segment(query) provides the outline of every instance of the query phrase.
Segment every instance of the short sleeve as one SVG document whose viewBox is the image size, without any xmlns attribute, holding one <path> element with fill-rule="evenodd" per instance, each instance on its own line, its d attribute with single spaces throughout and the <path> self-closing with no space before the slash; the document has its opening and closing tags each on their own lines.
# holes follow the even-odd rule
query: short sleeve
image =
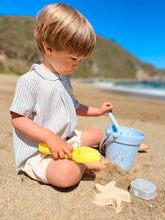
<svg viewBox="0 0 165 220">
<path fill-rule="evenodd" d="M 31 118 L 34 112 L 34 107 L 36 102 L 35 101 L 36 98 L 35 91 L 32 86 L 26 79 L 22 78 L 20 78 L 17 84 L 14 96 L 13 101 L 9 109 L 11 111 L 9 112 L 14 112 L 21 115 Z"/>
</svg>

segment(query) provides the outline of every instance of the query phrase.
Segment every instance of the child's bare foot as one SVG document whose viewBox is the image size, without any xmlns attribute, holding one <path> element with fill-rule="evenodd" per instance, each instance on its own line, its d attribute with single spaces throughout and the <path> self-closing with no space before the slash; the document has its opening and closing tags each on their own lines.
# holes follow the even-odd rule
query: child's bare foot
<svg viewBox="0 0 165 220">
<path fill-rule="evenodd" d="M 150 146 L 149 146 L 145 144 L 141 144 L 139 148 L 139 150 L 140 152 L 150 149 Z"/>
<path fill-rule="evenodd" d="M 85 163 L 85 164 L 88 170 L 89 169 L 96 171 L 99 171 L 105 168 L 107 164 L 108 165 L 111 161 L 108 159 L 106 159 L 101 157 L 100 161 L 95 162 Z"/>
</svg>

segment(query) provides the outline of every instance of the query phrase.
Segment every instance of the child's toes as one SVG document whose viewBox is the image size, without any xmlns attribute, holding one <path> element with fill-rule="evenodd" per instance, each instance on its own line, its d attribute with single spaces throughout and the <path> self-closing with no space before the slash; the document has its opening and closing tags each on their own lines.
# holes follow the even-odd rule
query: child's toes
<svg viewBox="0 0 165 220">
<path fill-rule="evenodd" d="M 100 161 L 105 165 L 107 165 L 112 161 L 110 159 L 104 159 Z"/>
<path fill-rule="evenodd" d="M 144 151 L 150 149 L 150 146 L 149 146 L 145 144 L 141 144 L 139 148 L 139 151 Z"/>
</svg>

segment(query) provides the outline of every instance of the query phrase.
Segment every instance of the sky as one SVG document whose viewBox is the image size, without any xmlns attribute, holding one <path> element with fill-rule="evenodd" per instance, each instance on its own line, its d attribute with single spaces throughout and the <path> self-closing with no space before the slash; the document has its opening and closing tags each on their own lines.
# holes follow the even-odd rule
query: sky
<svg viewBox="0 0 165 220">
<path fill-rule="evenodd" d="M 165 69 L 165 0 L 63 0 L 63 2 L 74 7 L 82 13 L 89 21 L 92 25 L 95 31 L 95 33 L 114 41 L 142 61 L 142 62 L 149 63 L 161 69 Z M 45 6 L 54 3 L 62 1 L 42 0 L 5 0 L 7 1 L 2 0 L 0 7 L 0 15 L 15 15 L 36 16 L 38 11 Z"/>
</svg>

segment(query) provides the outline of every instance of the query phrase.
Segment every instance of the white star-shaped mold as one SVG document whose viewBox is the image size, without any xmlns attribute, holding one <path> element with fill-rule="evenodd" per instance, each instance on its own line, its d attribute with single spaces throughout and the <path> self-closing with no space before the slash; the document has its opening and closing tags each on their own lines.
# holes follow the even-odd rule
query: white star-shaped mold
<svg viewBox="0 0 165 220">
<path fill-rule="evenodd" d="M 94 188 L 96 193 L 95 194 L 94 202 L 95 204 L 103 206 L 103 205 L 107 205 L 111 204 L 114 207 L 115 211 L 119 213 L 121 211 L 122 207 L 121 203 L 123 202 L 121 201 L 130 202 L 131 202 L 130 195 L 131 194 L 127 191 L 119 188 L 115 186 L 116 182 L 115 181 L 111 181 L 105 185 L 101 185 L 97 183 L 95 183 L 95 188 Z"/>
</svg>

